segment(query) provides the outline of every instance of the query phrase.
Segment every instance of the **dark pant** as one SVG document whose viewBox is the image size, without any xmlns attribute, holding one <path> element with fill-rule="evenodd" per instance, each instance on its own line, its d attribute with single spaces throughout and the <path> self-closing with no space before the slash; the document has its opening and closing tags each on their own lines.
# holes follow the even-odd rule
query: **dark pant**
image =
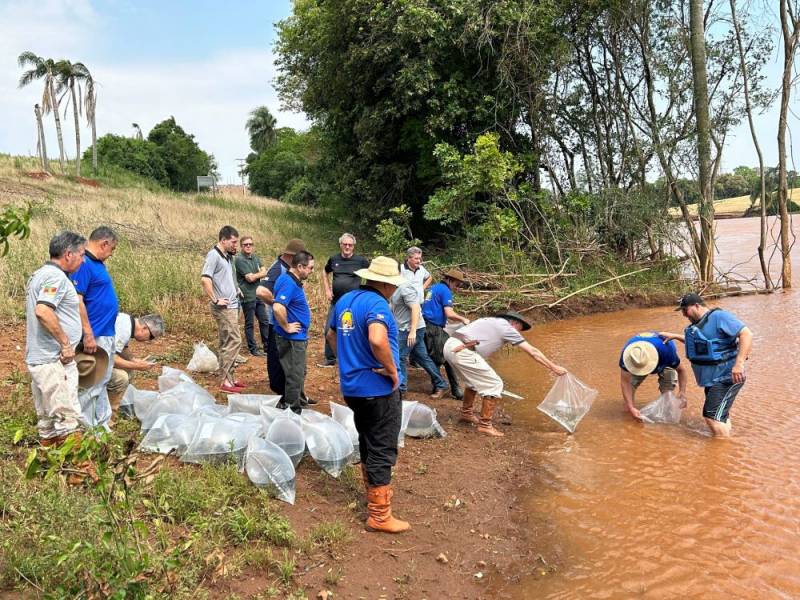
<svg viewBox="0 0 800 600">
<path fill-rule="evenodd" d="M 328 362 L 333 362 L 337 359 L 334 351 L 331 347 L 327 339 L 328 325 L 330 321 L 332 315 L 335 308 L 335 304 L 331 304 L 328 311 L 323 331 L 324 345 L 324 350 L 325 360 Z"/>
<path fill-rule="evenodd" d="M 307 340 L 292 340 L 277 336 L 276 340 L 280 364 L 285 375 L 285 388 L 281 405 L 290 407 L 292 411 L 299 413 L 305 403 L 304 384 L 306 373 L 306 360 Z"/>
<path fill-rule="evenodd" d="M 447 389 L 447 385 L 436 366 L 428 355 L 425 343 L 425 328 L 421 328 L 417 330 L 417 339 L 413 348 L 409 348 L 407 342 L 409 331 L 400 331 L 398 336 L 399 348 L 400 370 L 400 387 L 401 391 L 405 391 L 407 387 L 407 364 L 409 356 L 416 360 L 416 363 L 426 371 L 430 377 L 433 386 L 435 390 L 442 389 Z"/>
<path fill-rule="evenodd" d="M 267 351 L 267 369 L 269 380 L 269 387 L 274 393 L 283 396 L 285 391 L 286 379 L 283 369 L 280 363 L 277 345 L 274 325 L 269 328 Z"/>
<path fill-rule="evenodd" d="M 243 302 L 242 307 L 244 315 L 244 322 L 245 334 L 248 350 L 252 353 L 258 350 L 254 334 L 254 316 L 258 319 L 261 342 L 264 352 L 268 350 L 268 339 L 270 326 L 265 305 L 261 300 L 256 300 L 251 302 Z"/>
<path fill-rule="evenodd" d="M 398 390 L 394 390 L 390 395 L 377 397 L 344 397 L 346 404 L 353 410 L 355 426 L 359 436 L 359 447 L 361 463 L 366 467 L 368 481 L 371 486 L 381 486 L 390 484 L 392 467 L 396 464 L 398 452 L 398 438 L 400 431 L 402 415 L 402 404 Z"/>
<path fill-rule="evenodd" d="M 463 391 L 457 376 L 452 366 L 445 361 L 443 351 L 445 342 L 449 339 L 449 336 L 442 327 L 430 323 L 426 323 L 426 330 L 425 341 L 428 353 L 434 364 L 438 367 L 444 366 L 452 395 L 456 398 L 463 398 Z"/>
</svg>

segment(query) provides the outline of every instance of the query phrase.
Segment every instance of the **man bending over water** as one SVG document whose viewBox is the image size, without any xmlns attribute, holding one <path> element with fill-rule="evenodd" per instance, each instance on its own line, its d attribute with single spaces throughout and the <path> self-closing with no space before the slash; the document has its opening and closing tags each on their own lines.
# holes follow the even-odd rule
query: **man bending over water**
<svg viewBox="0 0 800 600">
<path fill-rule="evenodd" d="M 685 330 L 683 335 L 663 332 L 659 334 L 666 340 L 677 339 L 685 344 L 687 357 L 691 363 L 697 384 L 705 389 L 705 399 L 703 415 L 708 426 L 715 436 L 729 437 L 731 433 L 730 409 L 746 378 L 744 366 L 752 348 L 752 331 L 731 313 L 718 308 L 708 310 L 701 296 L 695 293 L 687 293 L 680 299 L 678 309 L 691 323 Z"/>
</svg>

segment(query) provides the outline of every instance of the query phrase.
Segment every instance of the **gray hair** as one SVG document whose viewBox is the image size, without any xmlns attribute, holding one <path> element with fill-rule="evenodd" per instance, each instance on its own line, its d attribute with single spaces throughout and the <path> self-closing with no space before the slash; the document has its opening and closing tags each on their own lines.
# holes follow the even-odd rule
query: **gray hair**
<svg viewBox="0 0 800 600">
<path fill-rule="evenodd" d="M 164 334 L 165 328 L 165 324 L 163 318 L 158 314 L 149 314 L 136 319 L 142 324 L 147 327 L 153 337 L 156 338 Z"/>
<path fill-rule="evenodd" d="M 354 235 L 350 233 L 344 232 L 340 237 L 338 241 L 339 245 L 340 244 L 346 239 L 350 239 L 354 245 L 357 243 Z"/>
<path fill-rule="evenodd" d="M 68 251 L 73 252 L 77 252 L 81 246 L 85 245 L 86 239 L 79 234 L 71 231 L 66 230 L 58 233 L 52 237 L 49 243 L 49 253 L 50 257 L 55 259 L 60 258 Z"/>
<path fill-rule="evenodd" d="M 110 227 L 106 226 L 100 226 L 93 230 L 90 235 L 89 240 L 95 242 L 100 242 L 104 241 L 115 242 L 117 241 L 117 235 Z"/>
<path fill-rule="evenodd" d="M 412 246 L 407 249 L 406 253 L 407 257 L 410 257 L 417 254 L 422 254 L 422 249 L 416 246 Z"/>
</svg>

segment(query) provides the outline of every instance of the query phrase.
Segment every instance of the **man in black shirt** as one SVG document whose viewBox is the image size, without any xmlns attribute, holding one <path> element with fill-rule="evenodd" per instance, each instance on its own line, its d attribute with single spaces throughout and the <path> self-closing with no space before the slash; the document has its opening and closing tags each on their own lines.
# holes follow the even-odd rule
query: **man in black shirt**
<svg viewBox="0 0 800 600">
<path fill-rule="evenodd" d="M 362 279 L 355 274 L 356 270 L 368 268 L 370 264 L 370 260 L 354 253 L 356 242 L 355 237 L 349 233 L 343 233 L 339 239 L 341 252 L 330 257 L 325 265 L 322 280 L 326 296 L 330 302 L 330 307 L 325 323 L 324 338 L 327 334 L 327 325 L 335 305 L 339 298 L 348 292 L 359 288 Z M 318 363 L 318 367 L 332 367 L 336 365 L 336 357 L 326 338 L 324 347 L 325 357 L 324 362 Z M 329 274 L 332 274 L 332 286 L 329 280 Z"/>
</svg>

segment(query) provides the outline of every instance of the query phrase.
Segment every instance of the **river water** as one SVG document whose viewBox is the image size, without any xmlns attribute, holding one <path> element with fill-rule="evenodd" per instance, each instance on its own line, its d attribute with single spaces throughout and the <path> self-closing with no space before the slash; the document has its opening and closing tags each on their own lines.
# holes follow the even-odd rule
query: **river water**
<svg viewBox="0 0 800 600">
<path fill-rule="evenodd" d="M 748 378 L 732 409 L 733 439 L 719 441 L 708 436 L 701 414 L 703 391 L 690 382 L 687 407 L 679 426 L 637 424 L 625 413 L 619 388 L 618 356 L 625 339 L 646 329 L 681 331 L 687 322 L 670 308 L 622 310 L 614 313 L 587 316 L 534 327 L 529 340 L 600 393 L 574 435 L 569 435 L 535 408 L 554 381 L 552 377 L 522 353 L 512 352 L 495 362 L 509 389 L 525 395 L 527 400 L 508 403 L 517 428 L 529 430 L 534 461 L 520 467 L 532 469 L 535 478 L 523 501 L 535 556 L 519 567 L 528 574 L 516 583 L 497 583 L 491 595 L 510 598 L 800 598 L 800 418 L 797 367 L 800 361 L 800 292 L 730 298 L 714 303 L 736 314 L 754 331 L 754 349 L 747 367 Z M 719 266 L 742 263 L 755 254 L 758 220 L 738 219 L 718 223 Z M 636 401 L 639 406 L 658 397 L 655 379 L 650 377 L 639 389 Z M 751 275 L 759 268 L 756 258 L 749 262 Z M 794 272 L 800 268 L 795 251 Z"/>
</svg>

